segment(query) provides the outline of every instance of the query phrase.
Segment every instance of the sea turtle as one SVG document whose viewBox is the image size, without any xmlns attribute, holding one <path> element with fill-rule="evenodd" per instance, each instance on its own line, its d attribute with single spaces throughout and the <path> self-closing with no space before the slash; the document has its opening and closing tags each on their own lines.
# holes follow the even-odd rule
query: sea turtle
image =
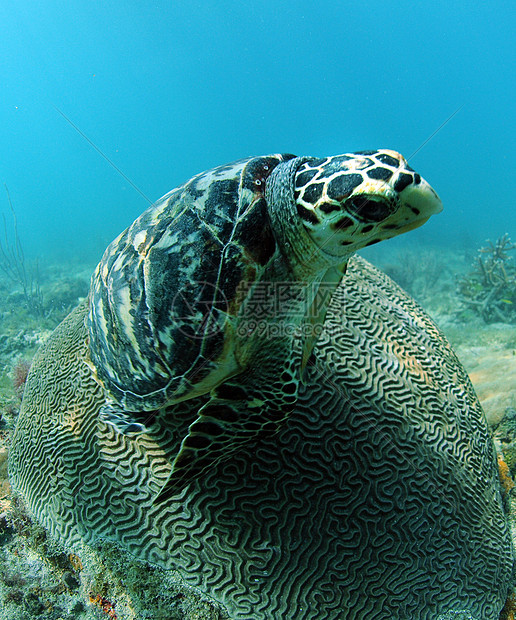
<svg viewBox="0 0 516 620">
<path fill-rule="evenodd" d="M 358 249 L 417 227 L 442 208 L 440 200 L 428 184 L 395 151 L 379 150 L 318 159 L 281 154 L 247 159 L 202 173 L 156 202 L 108 247 L 93 276 L 90 298 L 89 327 L 92 369 L 107 392 L 102 417 L 123 432 L 144 432 L 150 412 L 209 392 L 211 396 L 191 425 L 173 464 L 170 478 L 159 499 L 218 459 L 225 458 L 259 433 L 275 431 L 296 404 L 299 383 L 331 297 L 344 272 L 349 256 Z"/>
<path fill-rule="evenodd" d="M 9 455 L 10 479 L 34 516 L 70 548 L 80 541 L 113 541 L 140 559 L 178 572 L 181 579 L 224 604 L 234 619 L 342 620 L 434 620 L 463 612 L 477 620 L 495 620 L 504 604 L 512 577 L 513 555 L 498 483 L 494 450 L 481 409 L 467 377 L 443 335 L 410 297 L 367 261 L 350 255 L 357 249 L 414 228 L 442 208 L 434 190 L 394 151 L 378 150 L 319 159 L 282 154 L 248 159 L 200 174 L 156 203 L 109 247 L 93 277 L 90 295 L 55 331 L 33 361 Z"/>
</svg>

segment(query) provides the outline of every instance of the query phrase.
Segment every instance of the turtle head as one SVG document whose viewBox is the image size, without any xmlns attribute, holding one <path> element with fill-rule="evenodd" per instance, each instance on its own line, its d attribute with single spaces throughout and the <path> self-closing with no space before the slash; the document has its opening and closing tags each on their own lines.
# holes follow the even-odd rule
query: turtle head
<svg viewBox="0 0 516 620">
<path fill-rule="evenodd" d="M 268 183 L 269 203 L 274 203 L 274 195 L 285 182 L 290 189 L 290 201 L 282 201 L 282 209 L 274 209 L 274 216 L 284 237 L 282 241 L 296 258 L 295 262 L 307 268 L 307 263 L 318 269 L 317 263 L 345 263 L 350 254 L 361 248 L 395 236 L 421 226 L 432 215 L 442 210 L 442 204 L 436 193 L 422 177 L 410 168 L 403 156 L 393 150 L 380 150 L 349 153 L 321 159 L 299 158 L 281 164 L 274 170 Z"/>
</svg>

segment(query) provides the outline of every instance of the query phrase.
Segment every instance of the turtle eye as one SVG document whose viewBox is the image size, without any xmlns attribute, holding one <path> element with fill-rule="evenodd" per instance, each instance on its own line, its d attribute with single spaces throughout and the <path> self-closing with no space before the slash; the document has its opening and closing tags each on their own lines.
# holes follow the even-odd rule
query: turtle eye
<svg viewBox="0 0 516 620">
<path fill-rule="evenodd" d="M 367 197 L 355 196 L 345 202 L 345 207 L 348 211 L 362 220 L 380 221 L 386 218 L 391 212 L 389 206 L 385 201 L 377 199 L 372 199 Z"/>
<path fill-rule="evenodd" d="M 256 179 L 254 182 L 256 186 L 260 186 L 262 184 L 262 180 L 260 179 Z"/>
</svg>

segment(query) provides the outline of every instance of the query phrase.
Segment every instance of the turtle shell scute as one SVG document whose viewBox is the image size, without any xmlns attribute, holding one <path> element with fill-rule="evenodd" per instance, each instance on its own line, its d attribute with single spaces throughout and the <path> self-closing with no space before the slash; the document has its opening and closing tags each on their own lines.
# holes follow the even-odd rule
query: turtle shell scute
<svg viewBox="0 0 516 620">
<path fill-rule="evenodd" d="M 266 177 L 284 157 L 277 155 L 244 160 L 201 173 L 164 197 L 146 211 L 109 246 L 93 278 L 89 319 L 91 360 L 99 380 L 113 399 L 125 408 L 135 411 L 154 409 L 191 396 L 198 384 L 203 383 L 202 391 L 210 388 L 205 382 L 214 368 L 206 359 L 215 359 L 219 368 L 216 383 L 223 379 L 224 371 L 234 375 L 237 363 L 227 340 L 234 331 L 229 327 L 240 306 L 237 291 L 242 281 L 253 281 L 262 265 L 270 259 L 276 248 L 263 196 Z"/>
</svg>

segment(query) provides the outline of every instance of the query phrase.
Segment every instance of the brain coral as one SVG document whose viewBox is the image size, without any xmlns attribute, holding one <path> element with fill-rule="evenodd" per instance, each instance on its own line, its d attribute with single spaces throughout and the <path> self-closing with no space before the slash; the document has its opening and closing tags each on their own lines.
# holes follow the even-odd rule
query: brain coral
<svg viewBox="0 0 516 620">
<path fill-rule="evenodd" d="M 10 473 L 13 486 L 23 495 L 31 512 L 54 534 L 71 546 L 79 540 L 111 539 L 136 557 L 178 571 L 183 579 L 224 604 L 234 619 L 428 619 L 459 617 L 495 620 L 504 604 L 512 575 L 513 553 L 501 500 L 493 447 L 482 412 L 469 381 L 445 339 L 420 308 L 389 279 L 362 259 L 355 258 L 331 303 L 324 330 L 314 352 L 294 413 L 276 435 L 265 437 L 212 468 L 163 503 L 153 501 L 170 473 L 170 462 L 187 427 L 190 413 L 200 407 L 204 396 L 157 411 L 145 434 L 124 435 L 98 417 L 105 398 L 88 365 L 87 305 L 80 306 L 61 325 L 34 359 L 10 455 Z"/>
</svg>

